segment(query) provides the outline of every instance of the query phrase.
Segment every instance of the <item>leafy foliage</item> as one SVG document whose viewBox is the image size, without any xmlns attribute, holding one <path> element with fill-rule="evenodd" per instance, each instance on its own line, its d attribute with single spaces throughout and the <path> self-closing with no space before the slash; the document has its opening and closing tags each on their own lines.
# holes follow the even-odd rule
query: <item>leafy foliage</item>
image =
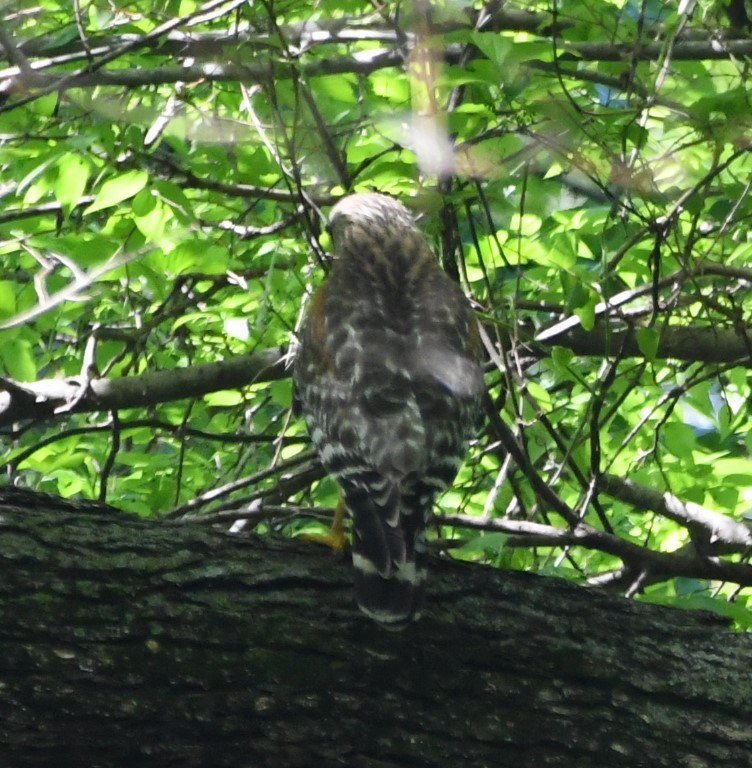
<svg viewBox="0 0 752 768">
<path fill-rule="evenodd" d="M 335 490 L 310 452 L 301 423 L 292 417 L 290 379 L 249 365 L 245 383 L 198 385 L 157 403 L 147 394 L 145 374 L 195 369 L 284 346 L 294 336 L 307 286 L 320 280 L 328 241 L 321 210 L 350 190 L 377 189 L 411 201 L 444 266 L 475 300 L 488 345 L 489 417 L 456 484 L 441 502 L 438 546 L 462 557 L 607 584 L 663 601 L 714 607 L 748 627 L 749 533 L 742 516 L 752 505 L 750 398 L 752 242 L 749 236 L 752 132 L 747 57 L 752 46 L 716 3 L 698 3 L 692 16 L 670 4 L 597 1 L 463 6 L 455 3 L 375 5 L 354 0 L 250 4 L 239 0 L 69 3 L 45 0 L 39 6 L 5 5 L 0 32 L 6 68 L 0 74 L 0 366 L 7 388 L 0 406 L 10 481 L 67 495 L 99 496 L 141 515 L 203 514 L 210 523 L 243 516 L 262 530 L 299 531 L 335 502 Z M 31 384 L 74 377 L 76 396 L 36 413 L 50 393 Z M 139 392 L 124 406 L 93 389 L 93 383 L 127 381 Z"/>
</svg>

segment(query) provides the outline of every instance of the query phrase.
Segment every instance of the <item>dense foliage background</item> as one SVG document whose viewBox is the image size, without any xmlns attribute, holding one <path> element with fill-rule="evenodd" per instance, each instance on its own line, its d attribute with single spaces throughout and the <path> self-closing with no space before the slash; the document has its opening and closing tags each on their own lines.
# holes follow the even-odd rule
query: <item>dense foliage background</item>
<svg viewBox="0 0 752 768">
<path fill-rule="evenodd" d="M 750 36 L 743 3 L 582 0 L 506 3 L 228 0 L 135 2 L 41 0 L 0 6 L 0 365 L 0 410 L 7 481 L 69 496 L 97 497 L 145 516 L 203 515 L 209 523 L 291 534 L 323 525 L 337 495 L 312 454 L 302 423 L 292 416 L 288 350 L 309 290 L 325 273 L 327 206 L 349 191 L 376 189 L 397 196 L 414 208 L 444 267 L 471 295 L 484 327 L 490 407 L 455 488 L 439 501 L 436 548 L 463 557 L 605 584 L 656 600 L 715 607 L 749 627 L 750 533 L 743 516 L 752 505 L 750 395 L 752 254 Z"/>
</svg>

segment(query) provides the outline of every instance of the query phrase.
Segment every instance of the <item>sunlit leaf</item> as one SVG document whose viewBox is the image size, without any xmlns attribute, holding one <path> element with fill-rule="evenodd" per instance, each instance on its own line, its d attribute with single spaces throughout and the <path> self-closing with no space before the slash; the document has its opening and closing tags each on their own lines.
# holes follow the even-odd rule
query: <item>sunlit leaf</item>
<svg viewBox="0 0 752 768">
<path fill-rule="evenodd" d="M 695 435 L 693 430 L 689 425 L 677 422 L 671 422 L 663 427 L 661 433 L 662 440 L 667 449 L 676 456 L 680 458 L 691 458 L 695 445 Z"/>
<path fill-rule="evenodd" d="M 77 203 L 85 191 L 89 174 L 89 165 L 78 153 L 69 153 L 62 156 L 58 163 L 58 176 L 54 186 L 54 193 L 59 202 L 65 207 L 69 207 Z"/>
<path fill-rule="evenodd" d="M 5 342 L 0 341 L 0 363 L 5 372 L 12 378 L 21 381 L 34 381 L 37 376 L 37 367 L 30 341 L 13 336 Z"/>
<path fill-rule="evenodd" d="M 647 360 L 654 361 L 657 353 L 660 340 L 660 334 L 656 329 L 647 327 L 640 327 L 636 333 L 636 339 L 640 350 Z"/>
<path fill-rule="evenodd" d="M 104 182 L 93 203 L 85 209 L 84 213 L 87 214 L 111 207 L 133 197 L 146 186 L 148 179 L 146 172 L 137 170 L 133 170 L 121 174 Z"/>
</svg>

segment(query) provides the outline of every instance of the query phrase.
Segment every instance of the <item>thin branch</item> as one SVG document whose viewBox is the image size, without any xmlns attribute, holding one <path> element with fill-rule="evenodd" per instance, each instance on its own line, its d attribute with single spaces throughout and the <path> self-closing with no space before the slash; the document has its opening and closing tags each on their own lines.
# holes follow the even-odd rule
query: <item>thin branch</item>
<svg viewBox="0 0 752 768">
<path fill-rule="evenodd" d="M 489 419 L 492 432 L 499 441 L 505 450 L 517 464 L 530 482 L 536 494 L 540 498 L 553 510 L 559 514 L 575 528 L 579 523 L 579 517 L 575 511 L 561 499 L 539 474 L 528 457 L 527 453 L 519 443 L 513 432 L 502 419 L 488 393 L 486 393 L 484 399 L 484 409 Z"/>
<path fill-rule="evenodd" d="M 34 100 L 43 95 L 75 86 L 79 77 L 95 74 L 97 70 L 127 54 L 149 45 L 171 31 L 194 20 L 215 9 L 225 6 L 228 12 L 239 5 L 244 4 L 246 0 L 209 0 L 202 7 L 182 16 L 172 18 L 135 40 L 128 42 L 104 55 L 95 61 L 89 63 L 83 68 L 55 79 L 35 89 L 32 94 L 11 103 L 0 108 L 0 112 L 6 111 Z M 0 73 L 0 78 L 12 80 L 14 76 L 7 76 L 8 69 L 4 73 Z"/>
<path fill-rule="evenodd" d="M 656 359 L 673 359 L 711 363 L 735 363 L 743 367 L 752 368 L 752 358 L 749 353 L 749 345 L 752 338 L 752 326 L 745 326 L 739 329 L 689 326 L 665 326 L 658 331 L 660 338 L 655 354 Z M 535 342 L 547 346 L 560 346 L 570 349 L 578 355 L 589 356 L 620 355 L 624 357 L 644 357 L 636 338 L 634 327 L 603 320 L 596 322 L 594 329 L 586 330 L 581 327 L 572 327 L 558 334 L 546 333 L 545 339 L 537 338 Z"/>
<path fill-rule="evenodd" d="M 276 347 L 222 361 L 113 379 L 95 378 L 88 383 L 88 390 L 80 397 L 81 382 L 61 379 L 46 379 L 31 383 L 16 382 L 8 379 L 0 379 L 0 427 L 20 420 L 53 418 L 75 400 L 75 406 L 66 412 L 114 411 L 125 408 L 138 408 L 170 401 L 202 396 L 215 391 L 240 388 L 252 384 L 280 379 L 289 375 L 285 365 L 286 348 Z"/>
<path fill-rule="evenodd" d="M 635 573 L 647 572 L 651 577 L 651 581 L 661 576 L 665 578 L 680 577 L 722 580 L 745 586 L 752 586 L 752 566 L 745 563 L 737 563 L 704 556 L 684 550 L 672 552 L 659 552 L 598 530 L 584 523 L 573 530 L 569 530 L 523 521 L 499 519 L 484 520 L 477 517 L 461 515 L 449 515 L 438 518 L 437 522 L 443 525 L 452 525 L 479 530 L 500 532 L 531 537 L 526 546 L 579 546 L 608 553 L 621 559 Z"/>
<path fill-rule="evenodd" d="M 691 501 L 684 501 L 673 494 L 640 485 L 631 480 L 622 478 L 611 474 L 604 474 L 599 479 L 599 487 L 606 493 L 643 510 L 648 509 L 696 531 L 711 545 L 717 543 L 731 545 L 743 551 L 752 546 L 752 531 L 744 524 L 726 515 L 716 512 Z"/>
<path fill-rule="evenodd" d="M 87 271 L 74 272 L 74 279 L 63 288 L 27 310 L 23 311 L 0 323 L 0 330 L 5 330 L 23 325 L 65 302 L 78 298 L 86 289 L 90 287 L 102 276 L 149 252 L 150 247 L 145 247 L 133 252 L 117 253 L 105 262 Z"/>
<path fill-rule="evenodd" d="M 148 429 L 154 432 L 162 432 L 178 437 L 183 436 L 210 442 L 241 445 L 270 443 L 278 441 L 278 436 L 269 434 L 250 434 L 234 432 L 218 433 L 194 428 L 157 419 L 140 419 L 124 420 L 120 421 L 120 433 L 124 434 L 132 430 Z M 102 423 L 64 429 L 38 440 L 32 445 L 5 459 L 5 464 L 12 472 L 38 451 L 52 444 L 78 436 L 112 431 L 112 424 L 109 420 Z M 305 438 L 285 437 L 284 446 L 304 442 Z M 10 440 L 17 439 L 25 431 L 21 429 L 6 435 Z"/>
</svg>

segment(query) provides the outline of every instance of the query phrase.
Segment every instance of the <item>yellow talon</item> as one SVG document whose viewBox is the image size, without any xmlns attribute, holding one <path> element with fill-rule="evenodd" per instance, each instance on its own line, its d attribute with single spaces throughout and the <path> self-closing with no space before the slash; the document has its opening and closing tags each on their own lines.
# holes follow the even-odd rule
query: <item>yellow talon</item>
<svg viewBox="0 0 752 768">
<path fill-rule="evenodd" d="M 328 532 L 323 534 L 307 533 L 301 534 L 299 538 L 309 541 L 322 544 L 327 546 L 337 553 L 341 553 L 346 549 L 348 542 L 344 529 L 345 507 L 344 500 L 340 497 L 335 512 L 331 527 Z"/>
</svg>

